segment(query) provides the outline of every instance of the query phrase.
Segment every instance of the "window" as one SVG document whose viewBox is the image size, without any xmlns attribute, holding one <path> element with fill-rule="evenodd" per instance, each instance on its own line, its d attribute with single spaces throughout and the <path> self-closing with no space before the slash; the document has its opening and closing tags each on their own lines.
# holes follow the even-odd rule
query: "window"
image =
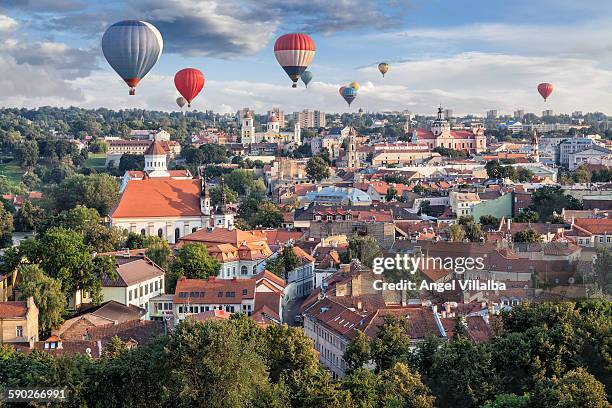
<svg viewBox="0 0 612 408">
<path fill-rule="evenodd" d="M 178 241 L 180 237 L 180 228 L 175 228 L 174 235 L 175 242 L 179 242 Z"/>
<path fill-rule="evenodd" d="M 178 306 L 178 311 L 179 313 L 183 313 L 183 306 Z"/>
<path fill-rule="evenodd" d="M 143 229 L 141 229 L 140 233 L 143 237 L 144 236 L 146 235 L 144 227 Z"/>
<path fill-rule="evenodd" d="M 129 301 L 132 301 L 132 292 L 130 289 L 128 292 L 129 297 Z"/>
<path fill-rule="evenodd" d="M 195 227 L 191 229 L 192 234 L 193 233 L 197 231 L 197 227 L 196 229 Z"/>
<path fill-rule="evenodd" d="M 23 326 L 16 326 L 16 336 L 19 337 L 23 337 Z"/>
<path fill-rule="evenodd" d="M 223 297 L 223 292 L 218 292 L 218 297 Z"/>
<path fill-rule="evenodd" d="M 257 267 L 255 264 L 253 267 L 253 275 L 257 274 Z"/>
<path fill-rule="evenodd" d="M 241 268 L 241 275 L 247 275 L 248 271 L 247 266 L 243 265 Z"/>
<path fill-rule="evenodd" d="M 188 294 L 186 293 L 188 292 L 179 292 L 179 298 L 186 298 Z"/>
<path fill-rule="evenodd" d="M 157 291 L 159 288 L 159 281 L 155 281 L 155 290 Z"/>
<path fill-rule="evenodd" d="M 247 289 L 243 289 L 242 291 L 242 295 L 247 295 L 248 291 Z"/>
<path fill-rule="evenodd" d="M 226 292 L 226 297 L 230 297 L 231 298 L 235 297 L 235 292 L 228 292 L 230 291 Z"/>
<path fill-rule="evenodd" d="M 158 237 L 162 238 L 163 236 L 163 232 L 162 228 L 159 228 L 157 232 Z"/>
<path fill-rule="evenodd" d="M 144 296 L 143 295 L 143 287 L 140 287 L 139 289 L 140 297 Z"/>
</svg>

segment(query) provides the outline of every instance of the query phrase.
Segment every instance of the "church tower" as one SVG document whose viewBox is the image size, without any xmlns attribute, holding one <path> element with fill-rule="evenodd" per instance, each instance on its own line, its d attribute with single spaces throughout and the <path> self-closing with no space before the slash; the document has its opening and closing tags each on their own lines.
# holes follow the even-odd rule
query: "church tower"
<svg viewBox="0 0 612 408">
<path fill-rule="evenodd" d="M 241 143 L 244 145 L 248 144 L 255 143 L 255 131 L 254 120 L 250 111 L 247 111 L 243 117 L 241 125 Z"/>
<path fill-rule="evenodd" d="M 355 168 L 359 167 L 359 161 L 357 157 L 356 132 L 354 128 L 351 128 L 348 138 L 347 155 L 347 168 Z"/>
<path fill-rule="evenodd" d="M 207 216 L 211 216 L 211 203 L 210 194 L 206 180 L 205 176 L 203 174 L 201 177 L 201 194 L 200 201 L 201 211 L 203 215 Z"/>
<path fill-rule="evenodd" d="M 158 141 L 154 140 L 144 153 L 145 164 L 144 171 L 150 177 L 169 177 L 169 174 L 167 170 L 167 154 L 162 144 Z"/>
<path fill-rule="evenodd" d="M 300 146 L 302 144 L 301 135 L 301 129 L 299 121 L 296 121 L 294 125 L 293 140 L 294 141 L 292 141 L 296 148 Z"/>
<path fill-rule="evenodd" d="M 437 119 L 433 123 L 431 129 L 432 132 L 436 137 L 450 133 L 450 125 L 448 121 L 444 117 L 443 110 L 441 105 L 438 110 Z"/>
<path fill-rule="evenodd" d="M 268 120 L 267 127 L 267 133 L 279 134 L 280 130 L 280 124 L 278 119 L 275 115 L 271 115 Z"/>
<path fill-rule="evenodd" d="M 533 129 L 531 137 L 531 157 L 536 163 L 539 162 L 539 143 L 537 133 L 535 129 Z"/>
<path fill-rule="evenodd" d="M 219 188 L 220 190 L 220 202 L 215 211 L 214 216 L 213 214 L 214 226 L 216 228 L 220 228 L 233 229 L 234 225 L 234 212 L 228 208 L 227 204 L 227 200 L 224 188 L 224 180 L 221 176 Z"/>
</svg>

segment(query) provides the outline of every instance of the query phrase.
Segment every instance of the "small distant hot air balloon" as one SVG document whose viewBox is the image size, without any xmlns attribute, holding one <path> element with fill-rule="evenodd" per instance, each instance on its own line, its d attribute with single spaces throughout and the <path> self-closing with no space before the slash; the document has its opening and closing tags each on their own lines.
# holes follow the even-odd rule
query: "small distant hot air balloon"
<svg viewBox="0 0 612 408">
<path fill-rule="evenodd" d="M 186 68 L 179 71 L 175 74 L 174 81 L 176 87 L 179 92 L 185 99 L 187 102 L 189 108 L 193 100 L 200 92 L 204 86 L 205 82 L 204 75 L 198 69 L 192 68 Z"/>
<path fill-rule="evenodd" d="M 178 97 L 176 100 L 177 105 L 182 109 L 187 102 L 187 101 L 184 97 L 180 96 L 182 97 Z"/>
<path fill-rule="evenodd" d="M 339 92 L 340 96 L 344 97 L 343 93 L 345 88 L 347 87 L 345 86 L 343 86 L 339 88 Z"/>
<path fill-rule="evenodd" d="M 306 34 L 300 33 L 284 34 L 277 39 L 274 48 L 276 58 L 279 63 L 293 82 L 292 88 L 297 88 L 297 83 L 300 77 L 311 63 L 314 57 L 316 49 L 315 42 Z"/>
<path fill-rule="evenodd" d="M 311 81 L 313 77 L 312 73 L 309 71 L 304 71 L 301 75 L 301 79 L 307 88 L 308 86 L 308 85 Z"/>
<path fill-rule="evenodd" d="M 349 84 L 349 88 L 350 87 L 356 90 L 357 91 L 359 91 L 360 87 L 360 84 L 356 82 L 352 82 Z"/>
<path fill-rule="evenodd" d="M 102 47 L 103 53 L 109 64 L 130 87 L 130 95 L 135 95 L 135 88 L 156 63 L 161 55 L 163 48 L 163 39 L 157 28 L 148 22 L 132 20 L 116 22 L 106 30 L 102 38 Z"/>
<path fill-rule="evenodd" d="M 389 64 L 384 62 L 378 64 L 378 68 L 382 75 L 384 77 L 387 72 L 388 72 L 389 68 Z"/>
<path fill-rule="evenodd" d="M 352 102 L 356 97 L 357 95 L 357 91 L 353 88 L 349 86 L 350 87 L 342 87 L 345 88 L 341 90 L 341 94 L 344 99 L 348 104 L 350 108 L 350 106 Z"/>
<path fill-rule="evenodd" d="M 540 94 L 544 99 L 546 101 L 548 97 L 552 94 L 554 88 L 552 84 L 550 83 L 540 83 L 537 88 L 537 89 Z"/>
</svg>

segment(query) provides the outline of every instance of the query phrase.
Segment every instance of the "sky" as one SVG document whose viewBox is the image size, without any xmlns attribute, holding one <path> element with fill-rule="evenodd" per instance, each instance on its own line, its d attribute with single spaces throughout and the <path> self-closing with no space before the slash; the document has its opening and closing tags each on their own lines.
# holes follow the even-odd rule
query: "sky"
<svg viewBox="0 0 612 408">
<path fill-rule="evenodd" d="M 279 105 L 286 113 L 309 108 L 332 112 L 408 110 L 418 114 L 433 114 L 440 104 L 458 114 L 484 115 L 491 108 L 507 114 L 518 108 L 539 114 L 544 109 L 570 113 L 576 110 L 612 113 L 612 2 L 596 0 L 524 0 L 502 1 L 478 0 L 143 0 L 0 0 L 0 107 L 66 106 L 176 110 L 173 74 L 185 67 L 199 68 L 206 77 L 205 88 L 192 105 L 192 109 L 231 113 L 247 106 L 261 113 Z M 164 51 L 159 61 L 138 86 L 136 96 L 129 96 L 127 87 L 105 61 L 100 44 L 104 30 L 114 22 L 127 19 L 145 20 L 157 26 L 164 40 Z M 274 39 L 287 32 L 307 32 L 315 41 L 318 49 L 310 69 L 315 77 L 308 88 L 291 89 L 291 82 L 273 56 Z M 362 84 L 356 100 L 349 109 L 338 93 L 338 88 L 352 81 Z M 556 90 L 546 103 L 536 92 L 539 82 L 552 82 Z M 383 61 L 390 63 L 389 73 L 382 79 L 376 65 Z"/>
</svg>

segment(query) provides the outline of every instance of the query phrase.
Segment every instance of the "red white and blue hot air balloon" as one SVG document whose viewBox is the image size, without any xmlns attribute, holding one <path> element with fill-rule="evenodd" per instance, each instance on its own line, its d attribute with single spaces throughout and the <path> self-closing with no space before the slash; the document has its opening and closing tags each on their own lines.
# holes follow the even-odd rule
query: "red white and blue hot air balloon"
<svg viewBox="0 0 612 408">
<path fill-rule="evenodd" d="M 297 83 L 303 73 L 311 63 L 314 57 L 316 50 L 315 42 L 306 34 L 300 33 L 284 34 L 277 39 L 274 48 L 276 58 L 279 63 L 293 82 L 292 88 L 297 88 Z"/>
<path fill-rule="evenodd" d="M 135 88 L 160 58 L 163 48 L 163 40 L 161 34 L 156 27 L 147 22 L 134 20 L 127 20 L 115 23 L 106 30 L 102 39 L 102 49 L 105 57 L 111 66 L 130 87 L 130 95 L 135 95 Z"/>
</svg>

